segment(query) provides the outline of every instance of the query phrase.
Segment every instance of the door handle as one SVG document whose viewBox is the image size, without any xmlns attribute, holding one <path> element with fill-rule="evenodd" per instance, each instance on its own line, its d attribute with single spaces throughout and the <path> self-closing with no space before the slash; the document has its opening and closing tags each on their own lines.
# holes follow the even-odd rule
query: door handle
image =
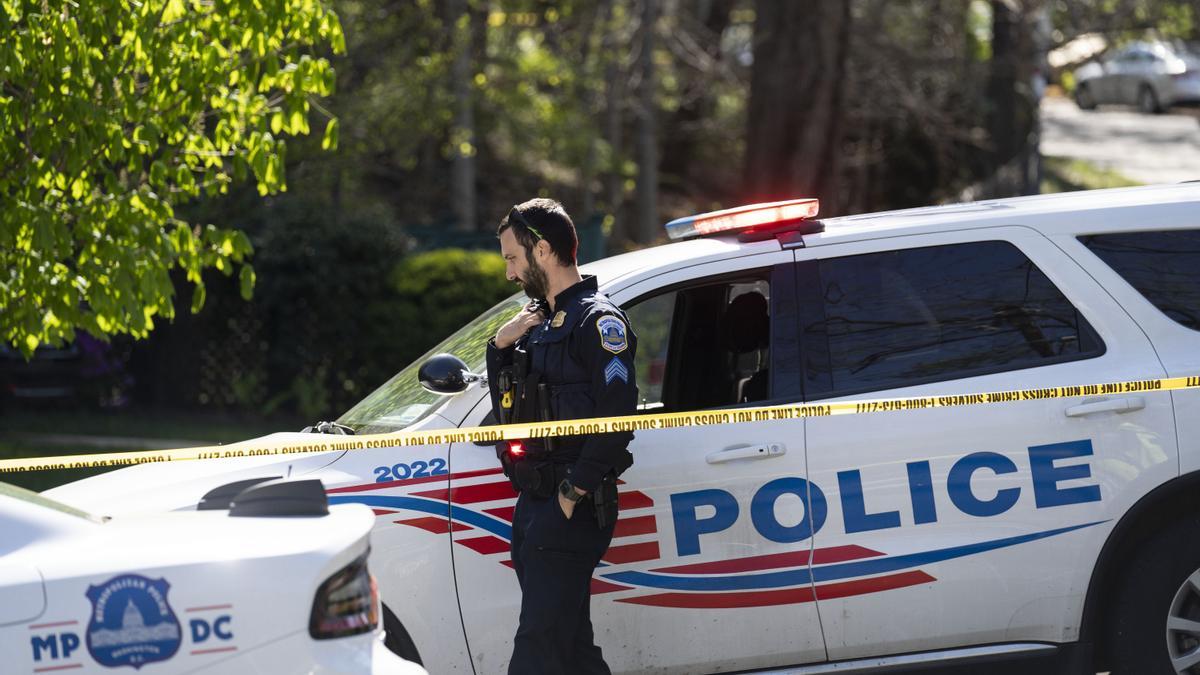
<svg viewBox="0 0 1200 675">
<path fill-rule="evenodd" d="M 760 459 L 786 454 L 786 447 L 780 443 L 770 443 L 768 444 L 734 446 L 710 453 L 706 457 L 706 462 L 710 464 L 716 464 L 741 459 Z"/>
<path fill-rule="evenodd" d="M 1067 417 L 1076 417 L 1105 412 L 1111 412 L 1122 413 L 1144 409 L 1146 404 L 1144 398 L 1139 396 L 1130 397 L 1092 400 L 1086 400 L 1082 403 L 1068 407 L 1064 412 Z"/>
</svg>

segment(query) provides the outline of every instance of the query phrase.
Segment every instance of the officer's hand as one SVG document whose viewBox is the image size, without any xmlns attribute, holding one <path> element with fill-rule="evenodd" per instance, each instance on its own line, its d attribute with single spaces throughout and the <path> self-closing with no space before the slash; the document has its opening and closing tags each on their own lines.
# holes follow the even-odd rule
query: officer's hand
<svg viewBox="0 0 1200 675">
<path fill-rule="evenodd" d="M 572 516 L 577 502 L 573 502 L 567 499 L 558 493 L 557 497 L 559 506 L 561 509 L 565 517 L 569 520 Z"/>
<path fill-rule="evenodd" d="M 522 336 L 545 320 L 545 316 L 539 311 L 532 311 L 528 304 L 525 308 L 499 329 L 495 337 L 495 343 L 497 347 L 502 349 L 510 347 Z"/>
<path fill-rule="evenodd" d="M 559 492 L 557 495 L 559 505 L 568 521 L 572 516 L 574 510 L 578 503 L 567 499 Z M 588 493 L 576 487 L 575 490 L 578 495 L 583 496 Z"/>
</svg>

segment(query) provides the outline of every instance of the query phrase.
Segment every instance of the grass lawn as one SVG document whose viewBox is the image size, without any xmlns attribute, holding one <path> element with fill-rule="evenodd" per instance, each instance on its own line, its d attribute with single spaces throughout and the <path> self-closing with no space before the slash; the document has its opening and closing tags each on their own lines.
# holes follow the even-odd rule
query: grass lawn
<svg viewBox="0 0 1200 675">
<path fill-rule="evenodd" d="M 1094 164 L 1085 160 L 1060 157 L 1048 157 L 1043 157 L 1043 177 L 1041 188 L 1043 194 L 1095 189 L 1136 186 L 1142 184 L 1115 171 L 1098 167 Z"/>
<path fill-rule="evenodd" d="M 42 491 L 59 485 L 106 472 L 119 467 L 107 467 L 103 468 L 47 470 L 17 472 L 0 474 L 1 481 L 35 491 Z M 7 441 L 0 439 L 0 459 L 7 459 L 76 454 L 95 452 L 120 451 L 120 448 L 106 448 L 101 450 L 96 448 L 73 446 L 60 446 Z"/>
<path fill-rule="evenodd" d="M 0 435 L 7 432 L 106 436 L 160 439 L 176 439 L 219 442 L 231 442 L 278 431 L 298 430 L 308 423 L 292 419 L 268 420 L 236 416 L 199 413 L 195 414 L 132 409 L 112 411 L 52 409 L 13 409 L 0 414 Z"/>
</svg>

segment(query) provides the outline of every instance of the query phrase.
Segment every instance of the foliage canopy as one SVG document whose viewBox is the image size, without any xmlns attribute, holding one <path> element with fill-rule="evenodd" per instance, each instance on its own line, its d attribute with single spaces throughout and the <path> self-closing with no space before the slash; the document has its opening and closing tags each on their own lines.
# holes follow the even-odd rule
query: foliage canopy
<svg viewBox="0 0 1200 675">
<path fill-rule="evenodd" d="M 146 337 L 156 316 L 173 317 L 171 270 L 178 268 L 197 288 L 191 308 L 196 312 L 204 303 L 203 269 L 214 268 L 228 275 L 238 268 L 243 296 L 250 296 L 255 274 L 246 261 L 253 249 L 246 235 L 231 229 L 185 222 L 175 208 L 196 198 L 224 193 L 232 182 L 252 176 L 261 195 L 284 191 L 285 136 L 308 134 L 310 104 L 334 91 L 334 72 L 322 53 L 345 51 L 341 27 L 328 2 L 317 0 L 95 0 L 80 3 L 2 0 L 0 7 L 0 273 L 0 336 L 29 355 L 41 343 L 69 340 L 77 327 L 101 338 L 120 333 Z M 337 124 L 330 114 L 322 146 L 336 146 Z"/>
</svg>

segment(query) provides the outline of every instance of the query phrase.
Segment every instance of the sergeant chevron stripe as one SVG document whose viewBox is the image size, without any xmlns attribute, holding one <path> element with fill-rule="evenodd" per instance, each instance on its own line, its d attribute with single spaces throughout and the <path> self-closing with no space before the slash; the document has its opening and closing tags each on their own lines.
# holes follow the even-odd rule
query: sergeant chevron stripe
<svg viewBox="0 0 1200 675">
<path fill-rule="evenodd" d="M 610 384 L 615 379 L 619 379 L 623 382 L 628 383 L 628 370 L 618 357 L 614 357 L 607 366 L 604 371 L 606 384 Z"/>
</svg>

